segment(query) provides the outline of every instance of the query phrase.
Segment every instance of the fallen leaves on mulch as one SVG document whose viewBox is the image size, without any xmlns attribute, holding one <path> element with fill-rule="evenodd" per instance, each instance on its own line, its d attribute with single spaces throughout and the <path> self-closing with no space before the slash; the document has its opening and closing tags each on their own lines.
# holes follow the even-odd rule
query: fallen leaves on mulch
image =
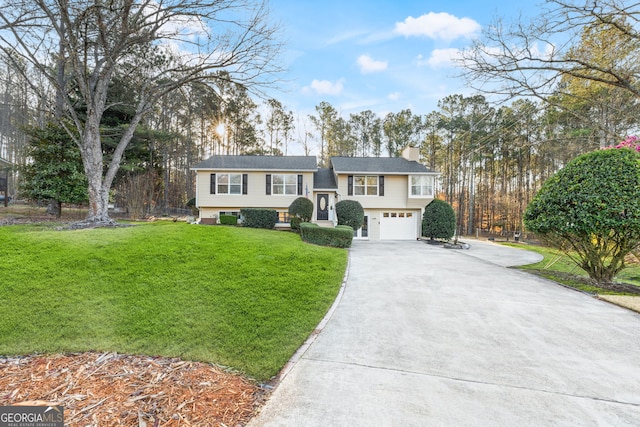
<svg viewBox="0 0 640 427">
<path fill-rule="evenodd" d="M 61 405 L 65 407 L 64 414 L 65 426 L 135 426 L 139 427 L 174 426 L 242 426 L 247 424 L 264 400 L 264 390 L 243 377 L 223 370 L 211 364 L 153 357 L 124 355 L 113 353 L 81 353 L 77 354 L 0 358 L 0 405 L 12 405 L 21 403 L 39 405 Z"/>
</svg>

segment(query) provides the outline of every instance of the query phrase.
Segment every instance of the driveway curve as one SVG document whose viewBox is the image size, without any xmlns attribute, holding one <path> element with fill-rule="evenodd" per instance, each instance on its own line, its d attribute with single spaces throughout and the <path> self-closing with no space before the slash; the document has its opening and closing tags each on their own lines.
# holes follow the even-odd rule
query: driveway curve
<svg viewBox="0 0 640 427">
<path fill-rule="evenodd" d="M 285 376 L 250 426 L 423 426 L 428 425 L 557 426 L 637 426 L 640 422 L 640 315 L 526 273 L 503 266 L 538 261 L 536 254 L 485 242 L 471 242 L 470 250 L 453 250 L 418 242 L 356 242 L 351 249 L 347 284 L 333 314 L 313 342 Z"/>
</svg>

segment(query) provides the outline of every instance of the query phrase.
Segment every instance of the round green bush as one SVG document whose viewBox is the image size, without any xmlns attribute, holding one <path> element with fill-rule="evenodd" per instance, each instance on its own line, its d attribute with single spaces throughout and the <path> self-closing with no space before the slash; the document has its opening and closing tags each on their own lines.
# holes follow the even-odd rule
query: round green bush
<svg viewBox="0 0 640 427">
<path fill-rule="evenodd" d="M 533 231 L 543 240 L 566 251 L 579 267 L 586 271 L 592 279 L 599 283 L 611 282 L 617 273 L 625 267 L 625 256 L 640 247 L 640 153 L 625 147 L 618 149 L 597 150 L 577 157 L 544 183 L 542 187 L 528 206 L 524 216 L 524 222 L 528 230 Z"/>
<path fill-rule="evenodd" d="M 297 197 L 291 204 L 288 211 L 290 215 L 300 218 L 305 222 L 309 222 L 312 218 L 314 206 L 312 201 L 305 197 Z"/>
<path fill-rule="evenodd" d="M 305 197 L 298 197 L 293 201 L 289 207 L 288 212 L 291 218 L 290 222 L 292 230 L 298 230 L 300 222 L 310 222 L 312 218 L 313 214 L 314 206 L 312 201 Z"/>
<path fill-rule="evenodd" d="M 435 199 L 425 207 L 422 222 L 422 234 L 424 237 L 428 237 L 432 240 L 437 239 L 443 239 L 448 240 L 452 238 L 455 232 L 456 223 L 454 210 L 446 201 Z"/>
<path fill-rule="evenodd" d="M 336 213 L 338 221 L 338 225 L 346 225 L 351 227 L 355 230 L 361 228 L 364 222 L 364 210 L 361 204 L 355 200 L 342 200 L 335 204 Z"/>
</svg>

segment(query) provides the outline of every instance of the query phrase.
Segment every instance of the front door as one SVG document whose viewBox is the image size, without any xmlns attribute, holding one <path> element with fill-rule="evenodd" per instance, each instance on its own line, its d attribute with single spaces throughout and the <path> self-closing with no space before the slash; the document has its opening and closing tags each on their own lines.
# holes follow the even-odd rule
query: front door
<svg viewBox="0 0 640 427">
<path fill-rule="evenodd" d="M 317 194 L 317 221 L 325 221 L 329 219 L 329 194 Z"/>
</svg>

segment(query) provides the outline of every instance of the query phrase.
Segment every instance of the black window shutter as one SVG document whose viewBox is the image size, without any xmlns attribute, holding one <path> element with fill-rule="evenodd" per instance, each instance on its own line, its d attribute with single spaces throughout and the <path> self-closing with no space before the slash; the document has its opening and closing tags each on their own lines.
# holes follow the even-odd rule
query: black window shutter
<svg viewBox="0 0 640 427">
<path fill-rule="evenodd" d="M 210 174 L 210 194 L 216 194 L 216 174 Z"/>
<path fill-rule="evenodd" d="M 303 175 L 301 174 L 300 173 L 297 177 L 297 195 L 302 195 L 303 193 Z"/>
<path fill-rule="evenodd" d="M 379 196 L 384 196 L 384 176 L 379 176 Z"/>
<path fill-rule="evenodd" d="M 248 194 L 247 188 L 248 186 L 248 174 L 243 174 L 242 177 L 242 194 L 244 195 Z"/>
<path fill-rule="evenodd" d="M 271 174 L 267 174 L 266 177 L 266 195 L 271 195 Z"/>
<path fill-rule="evenodd" d="M 350 175 L 348 177 L 348 195 L 351 196 L 353 195 L 353 177 L 354 176 Z"/>
</svg>

